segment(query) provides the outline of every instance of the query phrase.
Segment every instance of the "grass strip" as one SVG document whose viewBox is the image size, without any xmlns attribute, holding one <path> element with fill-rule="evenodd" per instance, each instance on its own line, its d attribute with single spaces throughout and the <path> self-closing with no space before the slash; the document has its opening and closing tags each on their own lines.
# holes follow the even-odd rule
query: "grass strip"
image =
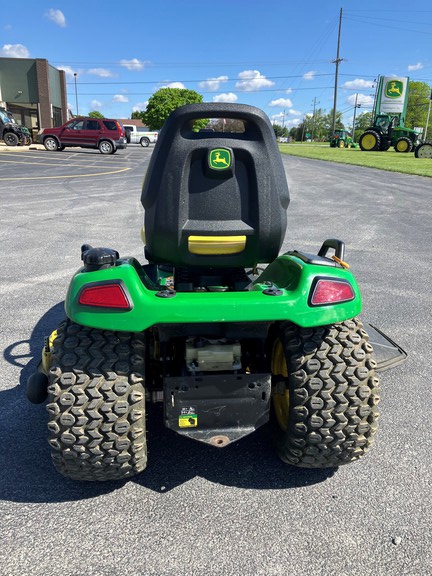
<svg viewBox="0 0 432 576">
<path fill-rule="evenodd" d="M 330 148 L 329 144 L 315 144 L 305 143 L 301 144 L 291 143 L 289 144 L 279 144 L 279 148 L 282 154 L 285 154 L 320 160 L 346 164 L 350 164 L 383 170 L 427 177 L 432 177 L 432 159 L 416 159 L 413 153 L 398 153 L 392 150 L 384 152 L 364 152 L 359 149 L 348 149 Z"/>
</svg>

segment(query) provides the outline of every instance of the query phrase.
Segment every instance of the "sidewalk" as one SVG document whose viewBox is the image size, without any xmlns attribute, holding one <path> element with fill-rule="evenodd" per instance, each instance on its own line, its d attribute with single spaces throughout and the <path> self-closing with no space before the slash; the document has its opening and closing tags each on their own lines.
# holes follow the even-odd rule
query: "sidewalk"
<svg viewBox="0 0 432 576">
<path fill-rule="evenodd" d="M 28 146 L 8 146 L 2 141 L 0 141 L 0 152 L 6 151 L 12 151 L 16 152 L 32 150 L 45 150 L 44 146 L 40 144 L 34 143 Z"/>
</svg>

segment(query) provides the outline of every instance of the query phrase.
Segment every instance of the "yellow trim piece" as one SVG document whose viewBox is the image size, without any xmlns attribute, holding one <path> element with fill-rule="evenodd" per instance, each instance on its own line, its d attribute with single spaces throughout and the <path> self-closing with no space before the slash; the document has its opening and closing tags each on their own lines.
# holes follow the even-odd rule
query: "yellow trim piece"
<svg viewBox="0 0 432 576">
<path fill-rule="evenodd" d="M 246 243 L 246 235 L 241 235 L 239 236 L 189 236 L 188 241 L 188 248 L 191 253 L 202 255 L 219 255 L 236 254 L 241 252 L 245 249 Z"/>
<path fill-rule="evenodd" d="M 57 336 L 57 330 L 54 330 L 49 337 L 46 338 L 44 347 L 42 351 L 42 370 L 44 374 L 48 375 L 51 365 L 51 354 L 52 346 L 54 341 Z"/>
<path fill-rule="evenodd" d="M 140 236 L 141 234 L 141 239 L 145 246 L 146 242 L 145 229 L 144 225 L 141 229 Z"/>
</svg>

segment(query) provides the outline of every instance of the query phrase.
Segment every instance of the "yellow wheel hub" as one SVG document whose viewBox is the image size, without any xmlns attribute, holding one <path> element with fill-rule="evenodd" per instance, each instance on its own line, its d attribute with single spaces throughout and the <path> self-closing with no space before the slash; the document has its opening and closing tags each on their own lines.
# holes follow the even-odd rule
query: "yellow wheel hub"
<svg viewBox="0 0 432 576">
<path fill-rule="evenodd" d="M 277 422 L 282 431 L 286 431 L 288 427 L 289 413 L 289 391 L 283 383 L 278 384 L 272 388 L 272 400 Z M 273 347 L 271 367 L 273 376 L 281 376 L 287 379 L 288 375 L 287 365 L 283 348 L 280 339 L 276 339 Z"/>
<path fill-rule="evenodd" d="M 400 152 L 406 152 L 408 149 L 408 142 L 407 142 L 404 140 L 403 140 L 397 143 L 397 150 Z"/>
<path fill-rule="evenodd" d="M 367 134 L 363 137 L 362 141 L 363 147 L 367 150 L 371 150 L 376 146 L 377 142 L 376 137 L 372 134 Z"/>
</svg>

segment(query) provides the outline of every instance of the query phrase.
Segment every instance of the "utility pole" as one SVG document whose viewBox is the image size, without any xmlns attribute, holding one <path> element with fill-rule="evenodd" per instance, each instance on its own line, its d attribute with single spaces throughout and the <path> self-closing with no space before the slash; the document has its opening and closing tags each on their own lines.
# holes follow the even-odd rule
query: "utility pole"
<svg viewBox="0 0 432 576">
<path fill-rule="evenodd" d="M 77 116 L 79 116 L 78 105 L 78 101 L 77 84 L 77 74 L 75 71 L 74 76 L 75 88 L 76 106 L 76 112 Z"/>
<path fill-rule="evenodd" d="M 430 115 L 432 99 L 432 88 L 430 96 L 427 117 L 425 130 L 424 141 L 427 141 L 428 128 Z"/>
<path fill-rule="evenodd" d="M 372 112 L 372 120 L 373 122 L 375 117 L 376 111 L 377 95 L 380 82 L 380 74 L 379 76 L 378 74 L 377 79 L 374 80 L 375 84 L 375 88 L 374 101 Z"/>
<path fill-rule="evenodd" d="M 313 104 L 313 120 L 311 137 L 312 143 L 314 140 L 315 125 L 315 121 L 316 103 L 317 105 L 316 97 L 314 97 Z M 319 100 L 318 103 L 319 105 Z"/>
<path fill-rule="evenodd" d="M 341 30 L 343 10 L 341 7 L 340 12 L 339 23 L 336 60 L 332 61 L 336 66 L 335 74 L 334 97 L 333 111 L 332 124 L 332 135 L 335 130 L 336 119 L 337 97 L 338 79 L 338 75 L 339 63 L 344 59 L 340 57 L 340 44 Z"/>
<path fill-rule="evenodd" d="M 362 105 L 357 103 L 358 99 L 358 93 L 356 93 L 355 103 L 354 110 L 353 123 L 353 127 L 352 132 L 353 142 L 355 142 L 355 130 L 356 112 L 357 108 L 361 106 Z"/>
</svg>

